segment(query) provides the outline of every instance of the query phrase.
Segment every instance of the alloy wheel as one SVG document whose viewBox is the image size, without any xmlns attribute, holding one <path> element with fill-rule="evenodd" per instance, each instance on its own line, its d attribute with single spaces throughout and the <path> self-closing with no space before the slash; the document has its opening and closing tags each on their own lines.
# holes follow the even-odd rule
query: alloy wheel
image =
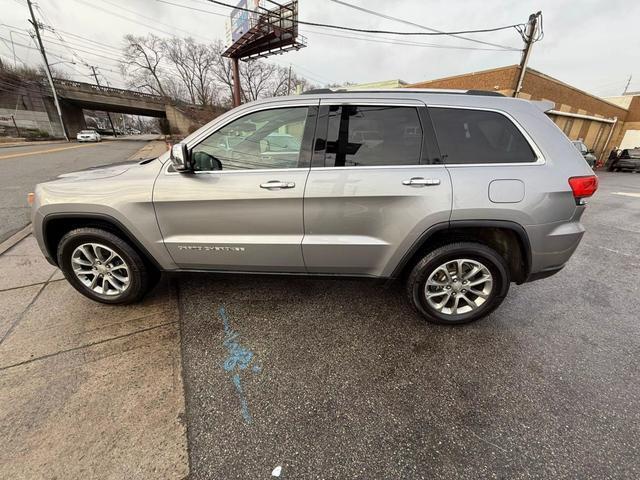
<svg viewBox="0 0 640 480">
<path fill-rule="evenodd" d="M 493 291 L 493 276 L 487 267 L 479 261 L 468 259 L 454 259 L 446 262 L 435 269 L 427 279 L 424 289 L 424 293 L 429 306 L 440 313 L 447 315 L 458 315 L 468 313 L 477 309 L 487 301 Z"/>
<path fill-rule="evenodd" d="M 99 243 L 84 243 L 75 248 L 71 257 L 71 266 L 76 277 L 88 288 L 97 294 L 111 296 L 121 295 L 129 287 L 131 278 L 129 268 L 123 258 L 111 248 Z"/>
</svg>

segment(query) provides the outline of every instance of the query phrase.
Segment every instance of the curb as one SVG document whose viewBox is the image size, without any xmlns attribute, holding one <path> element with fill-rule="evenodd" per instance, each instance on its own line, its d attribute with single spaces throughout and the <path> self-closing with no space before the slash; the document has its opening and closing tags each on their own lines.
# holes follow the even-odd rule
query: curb
<svg viewBox="0 0 640 480">
<path fill-rule="evenodd" d="M 32 223 L 27 224 L 27 225 L 0 244 L 0 255 L 3 254 L 32 233 Z"/>
<path fill-rule="evenodd" d="M 34 146 L 46 145 L 57 144 L 64 143 L 62 144 L 71 143 L 64 140 L 53 140 L 49 141 L 24 142 L 4 143 L 0 143 L 0 149 L 7 148 L 25 147 Z"/>
<path fill-rule="evenodd" d="M 128 157 L 128 160 L 138 160 L 149 157 L 158 156 L 167 151 L 167 144 L 162 140 L 152 140 L 147 142 L 144 146 L 134 153 Z"/>
</svg>

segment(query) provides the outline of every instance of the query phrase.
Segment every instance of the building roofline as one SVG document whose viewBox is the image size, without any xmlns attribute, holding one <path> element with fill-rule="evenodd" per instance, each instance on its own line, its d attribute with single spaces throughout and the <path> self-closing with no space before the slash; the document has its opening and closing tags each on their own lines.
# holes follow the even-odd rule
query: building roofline
<svg viewBox="0 0 640 480">
<path fill-rule="evenodd" d="M 597 100 L 601 101 L 609 105 L 623 110 L 628 111 L 628 109 L 607 100 L 602 97 L 595 95 L 580 89 L 556 78 L 541 72 L 532 68 L 527 68 L 527 74 L 531 73 L 540 77 L 544 78 L 562 85 L 570 89 L 593 98 Z"/>
<path fill-rule="evenodd" d="M 419 87 L 414 87 L 417 85 L 445 80 L 449 80 L 453 79 L 466 77 L 478 74 L 482 74 L 515 68 L 519 68 L 517 64 L 510 65 L 483 70 L 470 72 L 451 76 L 447 76 L 434 79 L 411 83 L 406 87 L 421 88 Z"/>
<path fill-rule="evenodd" d="M 607 100 L 603 98 L 580 89 L 556 78 L 529 67 L 528 66 L 525 76 L 531 74 L 536 75 L 540 77 L 562 85 L 570 89 L 605 103 L 610 106 L 624 110 L 628 112 L 628 109 Z M 456 75 L 438 78 L 421 82 L 418 82 L 408 85 L 409 88 L 424 84 L 446 80 L 450 80 L 460 78 L 481 74 L 491 73 L 493 72 L 512 69 L 519 69 L 519 65 L 515 64 L 510 65 Z"/>
</svg>

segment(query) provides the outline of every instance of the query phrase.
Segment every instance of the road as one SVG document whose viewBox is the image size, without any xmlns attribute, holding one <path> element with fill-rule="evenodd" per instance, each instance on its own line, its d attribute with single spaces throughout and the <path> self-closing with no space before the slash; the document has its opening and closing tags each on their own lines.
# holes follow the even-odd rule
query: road
<svg viewBox="0 0 640 480">
<path fill-rule="evenodd" d="M 640 327 L 638 307 L 640 268 L 640 174 L 600 174 L 601 186 L 583 218 L 588 231 L 568 267 L 552 278 L 514 287 L 500 309 L 482 321 L 457 328 L 430 325 L 418 318 L 406 304 L 401 284 L 388 289 L 365 281 L 266 277 L 178 276 L 191 478 L 269 478 L 274 468 L 281 467 L 281 478 L 510 478 L 640 478 Z"/>
<path fill-rule="evenodd" d="M 146 143 L 146 139 L 139 140 L 107 141 L 93 144 L 63 143 L 8 147 L 0 147 L 0 168 L 2 172 L 0 180 L 0 243 L 29 223 L 30 210 L 27 204 L 27 194 L 33 191 L 36 184 L 54 178 L 58 175 L 91 167 L 123 161 Z"/>
</svg>

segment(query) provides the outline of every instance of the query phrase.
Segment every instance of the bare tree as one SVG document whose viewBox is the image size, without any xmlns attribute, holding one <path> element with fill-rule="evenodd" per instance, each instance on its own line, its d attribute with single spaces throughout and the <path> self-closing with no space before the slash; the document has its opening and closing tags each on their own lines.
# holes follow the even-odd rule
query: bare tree
<svg viewBox="0 0 640 480">
<path fill-rule="evenodd" d="M 129 86 L 139 89 L 164 96 L 169 96 L 163 85 L 161 65 L 164 53 L 162 40 L 151 33 L 146 37 L 138 37 L 131 35 L 125 35 L 126 44 L 123 54 L 124 59 L 121 68 L 123 75 L 129 79 Z"/>
<path fill-rule="evenodd" d="M 222 42 L 218 40 L 213 44 L 211 46 L 214 59 L 215 68 L 213 72 L 216 81 L 223 89 L 228 91 L 227 103 L 230 104 L 233 96 L 233 76 L 232 67 L 230 59 L 223 56 L 222 54 L 224 50 Z"/>
<path fill-rule="evenodd" d="M 127 34 L 122 69 L 123 73 L 129 80 L 129 86 L 190 103 L 204 106 L 223 105 L 230 105 L 233 94 L 233 77 L 231 60 L 223 56 L 224 47 L 221 41 L 208 45 L 197 43 L 191 38 L 177 38 L 161 39 L 153 35 L 138 38 Z M 309 82 L 288 69 L 271 63 L 258 60 L 240 61 L 240 79 L 243 101 L 251 101 L 266 97 L 286 95 L 290 93 L 295 93 L 297 84 L 309 89 Z"/>
</svg>

